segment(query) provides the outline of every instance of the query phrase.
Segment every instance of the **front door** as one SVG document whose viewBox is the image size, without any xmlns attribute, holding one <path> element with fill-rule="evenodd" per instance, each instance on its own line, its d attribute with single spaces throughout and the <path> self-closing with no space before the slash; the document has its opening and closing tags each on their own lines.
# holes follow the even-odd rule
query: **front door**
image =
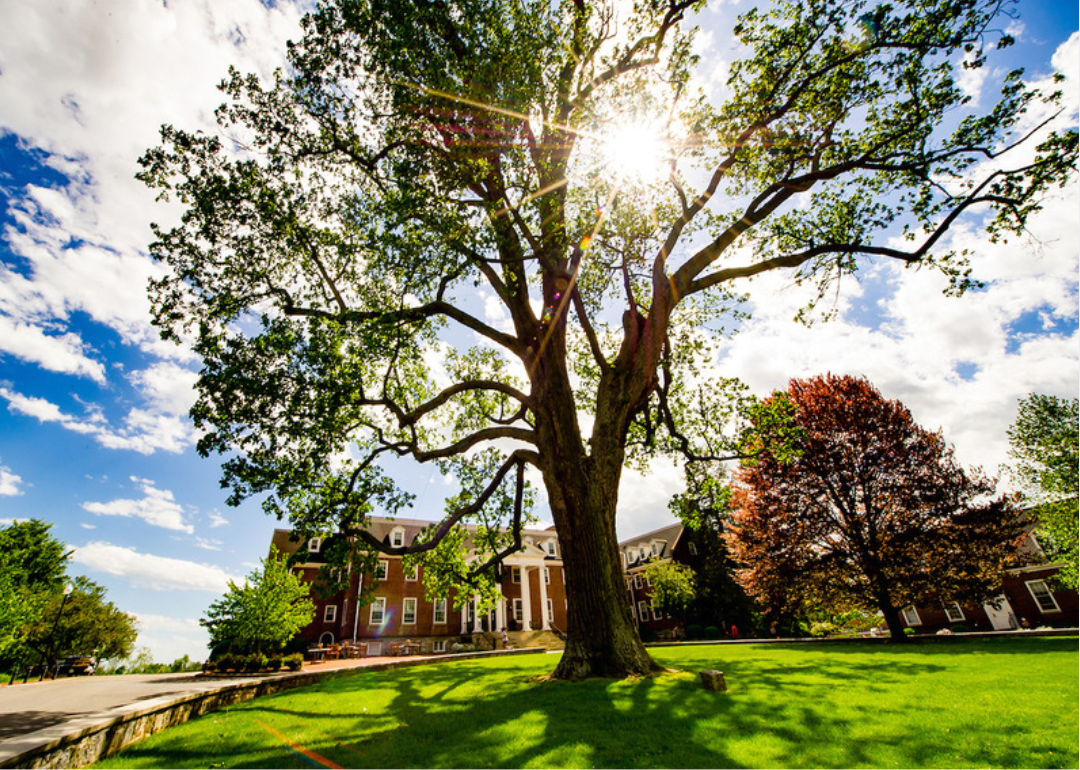
<svg viewBox="0 0 1080 770">
<path fill-rule="evenodd" d="M 989 618 L 992 625 L 995 630 L 1012 630 L 1018 627 L 1017 621 L 1010 604 L 1007 598 L 1002 594 L 988 602 L 984 603 L 983 607 Z"/>
</svg>

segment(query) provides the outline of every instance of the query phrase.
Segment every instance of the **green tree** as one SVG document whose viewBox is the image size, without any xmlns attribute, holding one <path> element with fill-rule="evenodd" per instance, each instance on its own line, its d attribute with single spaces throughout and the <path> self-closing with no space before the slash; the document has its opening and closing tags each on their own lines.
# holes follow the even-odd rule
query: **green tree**
<svg viewBox="0 0 1080 770">
<path fill-rule="evenodd" d="M 788 615 L 771 618 L 766 623 L 756 602 L 736 580 L 736 572 L 740 565 L 731 558 L 724 535 L 731 521 L 731 501 L 730 478 L 722 465 L 717 463 L 699 463 L 686 467 L 687 490 L 673 498 L 669 507 L 683 522 L 697 553 L 694 566 L 695 578 L 695 596 L 685 616 L 688 623 L 723 628 L 726 634 L 734 625 L 744 637 L 762 635 L 774 621 L 778 631 L 790 632 L 796 625 Z M 767 410 L 757 409 L 757 413 L 763 416 Z"/>
<path fill-rule="evenodd" d="M 331 530 L 349 534 L 361 559 L 375 552 L 431 554 L 456 524 L 472 519 L 489 530 L 462 580 L 474 581 L 519 547 L 527 467 L 542 481 L 561 542 L 569 592 L 567 646 L 553 676 L 570 679 L 656 672 L 625 604 L 615 524 L 622 469 L 666 453 L 697 460 L 733 452 L 714 435 L 730 384 L 708 378 L 710 337 L 738 312 L 741 282 L 780 269 L 826 293 L 867 258 L 942 270 L 959 293 L 972 284 L 964 256 L 940 248 L 951 225 L 983 215 L 995 238 L 1020 232 L 1046 191 L 1067 182 L 1075 168 L 1077 133 L 1073 128 L 1038 139 L 1020 130 L 1030 108 L 1060 99 L 1025 86 L 1020 71 L 1007 75 L 999 102 L 980 113 L 958 84 L 953 62 L 975 70 L 1013 40 L 1001 32 L 1008 0 L 903 0 L 875 6 L 861 0 L 783 0 L 741 16 L 733 32 L 747 54 L 730 68 L 724 104 L 711 105 L 694 84 L 693 32 L 682 22 L 705 0 L 641 0 L 631 6 L 590 0 L 327 0 L 305 19 L 303 38 L 289 45 L 289 66 L 268 83 L 234 70 L 224 82 L 218 130 L 207 135 L 165 126 L 162 144 L 143 156 L 140 178 L 185 207 L 180 225 L 156 229 L 152 253 L 169 268 L 151 289 L 155 322 L 168 339 L 191 339 L 203 362 L 194 419 L 204 432 L 199 451 L 222 454 L 232 503 L 266 492 L 264 507 L 306 536 Z M 395 455 L 434 465 L 460 482 L 442 520 L 414 543 L 396 549 L 365 530 L 368 513 L 396 514 L 413 499 L 394 479 Z"/>
<path fill-rule="evenodd" d="M 34 519 L 0 527 L 0 668 L 4 669 L 36 662 L 33 649 L 27 645 L 29 631 L 46 611 L 51 598 L 62 589 L 69 552 L 65 552 L 65 546 L 50 533 L 51 524 Z"/>
<path fill-rule="evenodd" d="M 1080 464 L 1080 418 L 1077 398 L 1065 399 L 1046 395 L 1033 394 L 1020 401 L 1017 419 L 1008 431 L 1010 455 L 1017 461 L 1012 474 L 1038 506 L 1033 511 L 1039 526 L 1040 542 L 1050 557 L 1063 561 L 1065 565 L 1057 577 L 1067 587 L 1076 590 L 1080 573 L 1080 530 L 1077 523 L 1080 519 L 1078 471 Z"/>
<path fill-rule="evenodd" d="M 131 654 L 137 637 L 137 625 L 135 617 L 120 610 L 106 598 L 106 589 L 81 575 L 71 580 L 69 584 L 70 591 L 66 596 L 62 587 L 50 594 L 40 614 L 26 629 L 25 645 L 51 668 L 59 659 L 72 655 L 93 655 L 97 661 L 124 658 Z"/>
<path fill-rule="evenodd" d="M 286 560 L 273 547 L 270 555 L 262 561 L 262 568 L 251 573 L 242 586 L 230 581 L 227 593 L 223 598 L 211 604 L 200 623 L 209 630 L 211 651 L 231 650 L 239 652 L 277 652 L 314 618 L 315 606 L 310 598 L 308 587 L 290 570 Z"/>
<path fill-rule="evenodd" d="M 684 619 L 696 595 L 693 571 L 685 565 L 670 561 L 650 563 L 643 572 L 652 586 L 650 600 L 655 610 Z"/>
<path fill-rule="evenodd" d="M 962 470 L 940 434 L 921 429 L 901 402 L 886 400 L 866 379 L 827 375 L 791 382 L 787 391 L 771 398 L 792 403 L 800 435 L 792 452 L 778 458 L 768 441 L 751 436 L 751 448 L 735 477 L 732 521 L 726 535 L 734 557 L 744 565 L 738 574 L 742 584 L 766 606 L 841 613 L 855 608 L 881 612 L 894 640 L 904 640 L 900 609 L 906 605 L 943 601 L 985 600 L 997 592 L 1003 574 L 1017 559 L 1016 542 L 1022 531 L 1020 517 L 1008 497 L 991 500 L 995 481 Z"/>
</svg>

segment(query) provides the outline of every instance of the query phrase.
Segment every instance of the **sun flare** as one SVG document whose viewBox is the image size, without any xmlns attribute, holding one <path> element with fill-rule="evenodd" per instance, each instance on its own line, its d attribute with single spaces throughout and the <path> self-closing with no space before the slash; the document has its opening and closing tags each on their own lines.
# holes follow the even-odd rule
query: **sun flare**
<svg viewBox="0 0 1080 770">
<path fill-rule="evenodd" d="M 651 184 L 667 177 L 670 168 L 671 148 L 664 136 L 664 128 L 660 125 L 643 121 L 634 121 L 614 125 L 604 132 L 600 140 L 600 152 L 605 168 L 625 182 Z"/>
</svg>

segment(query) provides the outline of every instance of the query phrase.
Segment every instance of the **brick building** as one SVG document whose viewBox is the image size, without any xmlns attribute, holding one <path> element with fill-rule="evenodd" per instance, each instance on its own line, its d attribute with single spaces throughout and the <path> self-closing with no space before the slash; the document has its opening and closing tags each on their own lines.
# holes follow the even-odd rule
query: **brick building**
<svg viewBox="0 0 1080 770">
<path fill-rule="evenodd" d="M 476 598 L 466 599 L 457 610 L 454 591 L 445 600 L 426 596 L 421 579 L 423 566 L 406 573 L 401 557 L 380 554 L 376 574 L 350 573 L 346 588 L 324 599 L 313 592 L 317 612 L 313 621 L 296 636 L 311 644 L 367 642 L 369 655 L 381 654 L 383 645 L 408 639 L 422 644 L 425 650 L 436 652 L 448 650 L 451 643 L 485 633 L 499 635 L 504 627 L 518 643 L 527 633 L 541 631 L 559 633 L 566 628 L 566 593 L 559 542 L 553 528 L 544 530 L 522 530 L 523 550 L 503 560 L 505 569 L 501 587 L 502 598 L 492 612 L 478 612 Z M 297 565 L 305 582 L 314 584 L 324 563 L 326 548 L 338 535 L 304 541 L 292 540 L 290 530 L 276 529 L 271 543 L 283 554 L 303 553 L 303 561 Z M 375 518 L 369 520 L 369 531 L 389 546 L 396 547 L 412 543 L 431 521 Z M 358 601 L 361 587 L 371 589 L 372 600 L 361 606 Z"/>
<path fill-rule="evenodd" d="M 1008 571 L 1003 578 L 1001 593 L 994 601 L 977 605 L 952 602 L 933 606 L 909 606 L 903 609 L 901 615 L 905 625 L 920 633 L 933 633 L 939 630 L 960 626 L 972 631 L 993 631 L 1044 627 L 1076 627 L 1078 623 L 1078 592 L 1057 587 L 1052 578 L 1064 565 L 1056 563 L 1049 563 L 1034 534 L 1028 533 L 1022 542 L 1020 550 L 1030 565 Z"/>
<path fill-rule="evenodd" d="M 657 612 L 652 603 L 652 587 L 644 572 L 650 564 L 668 561 L 674 561 L 696 569 L 698 565 L 698 550 L 690 535 L 680 522 L 619 542 L 619 552 L 631 613 L 643 637 L 654 635 L 658 638 L 674 638 L 681 635 L 682 621 L 670 615 Z"/>
</svg>

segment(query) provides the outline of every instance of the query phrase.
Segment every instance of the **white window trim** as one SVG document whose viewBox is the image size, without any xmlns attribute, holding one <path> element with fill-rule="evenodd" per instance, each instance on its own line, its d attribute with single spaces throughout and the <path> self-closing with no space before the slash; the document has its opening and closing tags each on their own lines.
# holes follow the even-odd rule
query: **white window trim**
<svg viewBox="0 0 1080 770">
<path fill-rule="evenodd" d="M 309 553 L 319 553 L 321 550 L 322 542 L 323 538 L 319 537 L 308 539 L 307 544 L 307 549 Z"/>
<path fill-rule="evenodd" d="M 403 528 L 396 528 L 390 532 L 390 538 L 391 546 L 396 548 L 404 546 L 404 537 L 405 533 Z"/>
<path fill-rule="evenodd" d="M 641 600 L 637 602 L 638 610 L 638 616 L 640 621 L 644 622 L 648 620 L 648 604 L 645 600 Z"/>
<path fill-rule="evenodd" d="M 543 579 L 545 584 L 550 584 L 550 573 L 549 568 L 545 567 L 543 569 Z"/>
<path fill-rule="evenodd" d="M 696 544 L 690 540 L 687 544 L 690 555 L 695 556 L 698 554 Z"/>
<path fill-rule="evenodd" d="M 513 617 L 516 622 L 521 623 L 523 622 L 523 604 L 521 598 L 515 598 L 513 601 Z"/>
<path fill-rule="evenodd" d="M 512 566 L 511 569 L 511 577 L 512 583 L 517 584 L 521 584 L 521 577 L 522 571 L 520 567 Z"/>
<path fill-rule="evenodd" d="M 639 589 L 643 587 L 641 573 L 634 574 L 633 581 L 634 587 Z"/>
<path fill-rule="evenodd" d="M 962 609 L 957 602 L 947 602 L 943 604 L 946 616 L 949 622 L 954 623 L 962 622 L 966 619 Z M 959 617 L 954 617 L 955 615 Z"/>
<path fill-rule="evenodd" d="M 385 613 L 386 601 L 384 597 L 374 597 L 369 608 L 369 625 L 374 626 L 382 625 L 385 619 Z M 378 617 L 376 620 L 376 613 Z"/>
<path fill-rule="evenodd" d="M 901 614 L 904 621 L 909 627 L 921 626 L 922 622 L 916 608 L 912 605 L 909 605 L 901 610 Z M 911 621 L 913 617 L 915 621 Z"/>
<path fill-rule="evenodd" d="M 405 597 L 402 601 L 402 625 L 415 625 L 417 621 L 417 599 L 413 597 Z M 411 620 L 410 613 L 409 607 L 411 603 Z"/>
<path fill-rule="evenodd" d="M 650 608 L 652 615 L 652 620 L 660 620 L 663 618 L 663 614 L 657 610 L 654 602 L 650 604 Z"/>
<path fill-rule="evenodd" d="M 414 564 L 410 570 L 405 571 L 405 580 L 414 582 L 418 580 L 419 569 L 419 565 Z"/>
<path fill-rule="evenodd" d="M 447 600 L 444 598 L 435 598 L 433 601 L 433 624 L 438 625 L 447 625 Z M 440 612 L 442 618 L 440 621 Z"/>
<path fill-rule="evenodd" d="M 376 580 L 385 580 L 388 578 L 389 570 L 389 560 L 379 560 L 375 572 L 374 576 Z"/>
<path fill-rule="evenodd" d="M 1034 580 L 1024 582 L 1027 588 L 1040 612 L 1045 614 L 1052 613 L 1057 613 L 1061 611 L 1059 606 L 1048 584 L 1043 580 Z M 1054 607 L 1053 609 L 1047 609 L 1042 606 L 1038 596 L 1033 588 L 1033 585 L 1041 585 L 1046 592 L 1045 596 L 1050 600 Z"/>
<path fill-rule="evenodd" d="M 433 652 L 441 653 L 446 651 L 446 640 L 433 640 Z"/>
<path fill-rule="evenodd" d="M 555 539 L 547 540 L 547 551 L 548 555 L 553 557 L 557 557 L 557 545 Z"/>
<path fill-rule="evenodd" d="M 337 621 L 337 605 L 327 605 L 324 607 L 323 622 L 330 623 Z"/>
<path fill-rule="evenodd" d="M 553 601 L 550 597 L 546 600 L 546 604 L 547 618 L 549 623 L 554 623 L 554 606 Z"/>
</svg>

